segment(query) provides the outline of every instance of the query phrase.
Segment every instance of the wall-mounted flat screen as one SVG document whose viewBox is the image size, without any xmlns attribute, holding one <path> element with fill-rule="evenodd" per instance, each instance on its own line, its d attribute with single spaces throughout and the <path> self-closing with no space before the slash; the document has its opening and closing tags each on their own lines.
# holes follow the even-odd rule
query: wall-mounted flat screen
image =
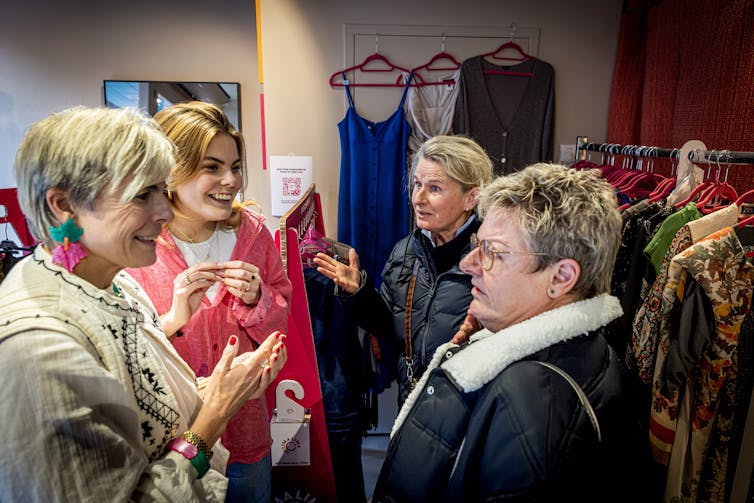
<svg viewBox="0 0 754 503">
<path fill-rule="evenodd" d="M 151 115 L 166 107 L 176 103 L 191 101 L 202 101 L 216 104 L 221 107 L 233 125 L 240 131 L 241 129 L 240 87 L 239 83 L 143 81 L 104 80 L 104 102 L 107 107 L 118 108 L 128 106 L 140 109 Z"/>
</svg>

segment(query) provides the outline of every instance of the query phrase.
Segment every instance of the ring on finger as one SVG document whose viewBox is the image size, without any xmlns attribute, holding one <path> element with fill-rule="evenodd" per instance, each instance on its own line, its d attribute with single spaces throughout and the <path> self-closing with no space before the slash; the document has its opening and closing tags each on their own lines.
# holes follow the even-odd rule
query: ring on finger
<svg viewBox="0 0 754 503">
<path fill-rule="evenodd" d="M 246 285 L 243 291 L 246 292 L 248 292 L 250 288 L 251 284 L 250 283 L 246 283 Z"/>
<path fill-rule="evenodd" d="M 264 361 L 260 364 L 260 368 L 262 368 L 262 369 L 269 363 L 269 359 L 265 359 L 265 361 Z"/>
<path fill-rule="evenodd" d="M 186 271 L 184 275 L 184 279 L 187 286 L 188 285 L 191 283 L 190 272 L 188 271 Z"/>
</svg>

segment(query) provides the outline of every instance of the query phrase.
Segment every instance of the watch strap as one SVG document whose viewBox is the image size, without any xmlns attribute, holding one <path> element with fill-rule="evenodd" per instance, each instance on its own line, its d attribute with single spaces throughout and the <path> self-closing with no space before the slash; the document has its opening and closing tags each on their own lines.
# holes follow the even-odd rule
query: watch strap
<svg viewBox="0 0 754 503">
<path fill-rule="evenodd" d="M 198 478 L 201 479 L 206 474 L 210 467 L 209 461 L 202 451 L 196 445 L 189 442 L 184 439 L 179 437 L 172 440 L 168 445 L 168 449 L 182 455 L 191 462 L 191 463 L 198 472 Z"/>
<path fill-rule="evenodd" d="M 196 446 L 199 450 L 203 452 L 205 456 L 208 460 L 212 458 L 213 454 L 211 449 L 203 438 L 199 435 L 191 430 L 188 430 L 183 433 L 182 438 L 186 441 Z"/>
</svg>

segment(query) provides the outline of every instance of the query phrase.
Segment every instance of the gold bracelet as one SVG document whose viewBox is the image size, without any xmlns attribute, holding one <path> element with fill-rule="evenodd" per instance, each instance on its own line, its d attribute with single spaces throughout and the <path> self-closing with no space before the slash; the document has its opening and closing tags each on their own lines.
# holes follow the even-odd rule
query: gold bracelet
<svg viewBox="0 0 754 503">
<path fill-rule="evenodd" d="M 211 460 L 213 453 L 203 438 L 196 433 L 190 430 L 185 431 L 181 437 L 186 441 L 196 446 L 206 456 L 207 460 Z"/>
</svg>

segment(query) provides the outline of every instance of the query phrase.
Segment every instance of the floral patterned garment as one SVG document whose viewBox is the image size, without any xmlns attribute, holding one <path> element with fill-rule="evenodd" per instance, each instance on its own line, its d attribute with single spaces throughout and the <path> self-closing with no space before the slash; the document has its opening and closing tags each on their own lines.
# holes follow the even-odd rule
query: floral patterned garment
<svg viewBox="0 0 754 503">
<path fill-rule="evenodd" d="M 635 370 L 642 382 L 647 385 L 651 383 L 661 323 L 666 313 L 661 312 L 663 293 L 664 288 L 668 280 L 668 270 L 672 259 L 679 253 L 687 248 L 692 244 L 721 229 L 735 224 L 738 216 L 738 209 L 734 203 L 729 207 L 704 216 L 696 220 L 691 221 L 682 226 L 673 239 L 658 270 L 656 278 L 652 285 L 643 284 L 640 296 L 643 301 L 633 320 L 632 331 L 632 337 L 626 357 L 626 361 L 629 367 Z"/>
<path fill-rule="evenodd" d="M 717 443 L 711 451 L 708 446 L 714 428 L 718 426 L 729 431 L 731 421 L 733 397 L 726 395 L 734 392 L 736 375 L 735 352 L 743 318 L 750 309 L 754 271 L 733 228 L 726 228 L 710 235 L 674 258 L 669 269 L 670 280 L 663 294 L 663 304 L 671 300 L 677 304 L 684 296 L 684 271 L 699 284 L 712 308 L 715 331 L 701 358 L 694 367 L 687 385 L 686 406 L 679 407 L 682 393 L 677 389 L 667 396 L 663 394 L 663 371 L 671 340 L 679 335 L 668 330 L 661 331 L 653 383 L 653 396 L 650 425 L 654 446 L 669 454 L 670 465 L 666 489 L 666 498 L 694 499 L 699 487 L 703 458 L 714 455 L 715 460 L 706 464 L 709 477 L 703 484 L 704 492 L 722 494 L 716 487 L 723 487 L 727 460 L 726 436 L 716 431 L 714 437 Z M 679 425 L 688 425 L 688 430 L 675 427 Z M 666 449 L 669 441 L 673 449 Z M 673 458 L 683 460 L 674 463 Z"/>
<path fill-rule="evenodd" d="M 630 368 L 634 370 L 644 384 L 649 384 L 652 379 L 658 340 L 663 317 L 667 314 L 668 309 L 662 310 L 663 305 L 671 308 L 672 304 L 662 304 L 663 292 L 668 281 L 668 272 L 672 258 L 693 244 L 688 226 L 684 226 L 677 233 L 670 246 L 660 267 L 656 278 L 651 287 L 642 289 L 641 297 L 644 301 L 634 317 L 632 328 L 632 336 L 626 356 L 626 362 Z"/>
</svg>

